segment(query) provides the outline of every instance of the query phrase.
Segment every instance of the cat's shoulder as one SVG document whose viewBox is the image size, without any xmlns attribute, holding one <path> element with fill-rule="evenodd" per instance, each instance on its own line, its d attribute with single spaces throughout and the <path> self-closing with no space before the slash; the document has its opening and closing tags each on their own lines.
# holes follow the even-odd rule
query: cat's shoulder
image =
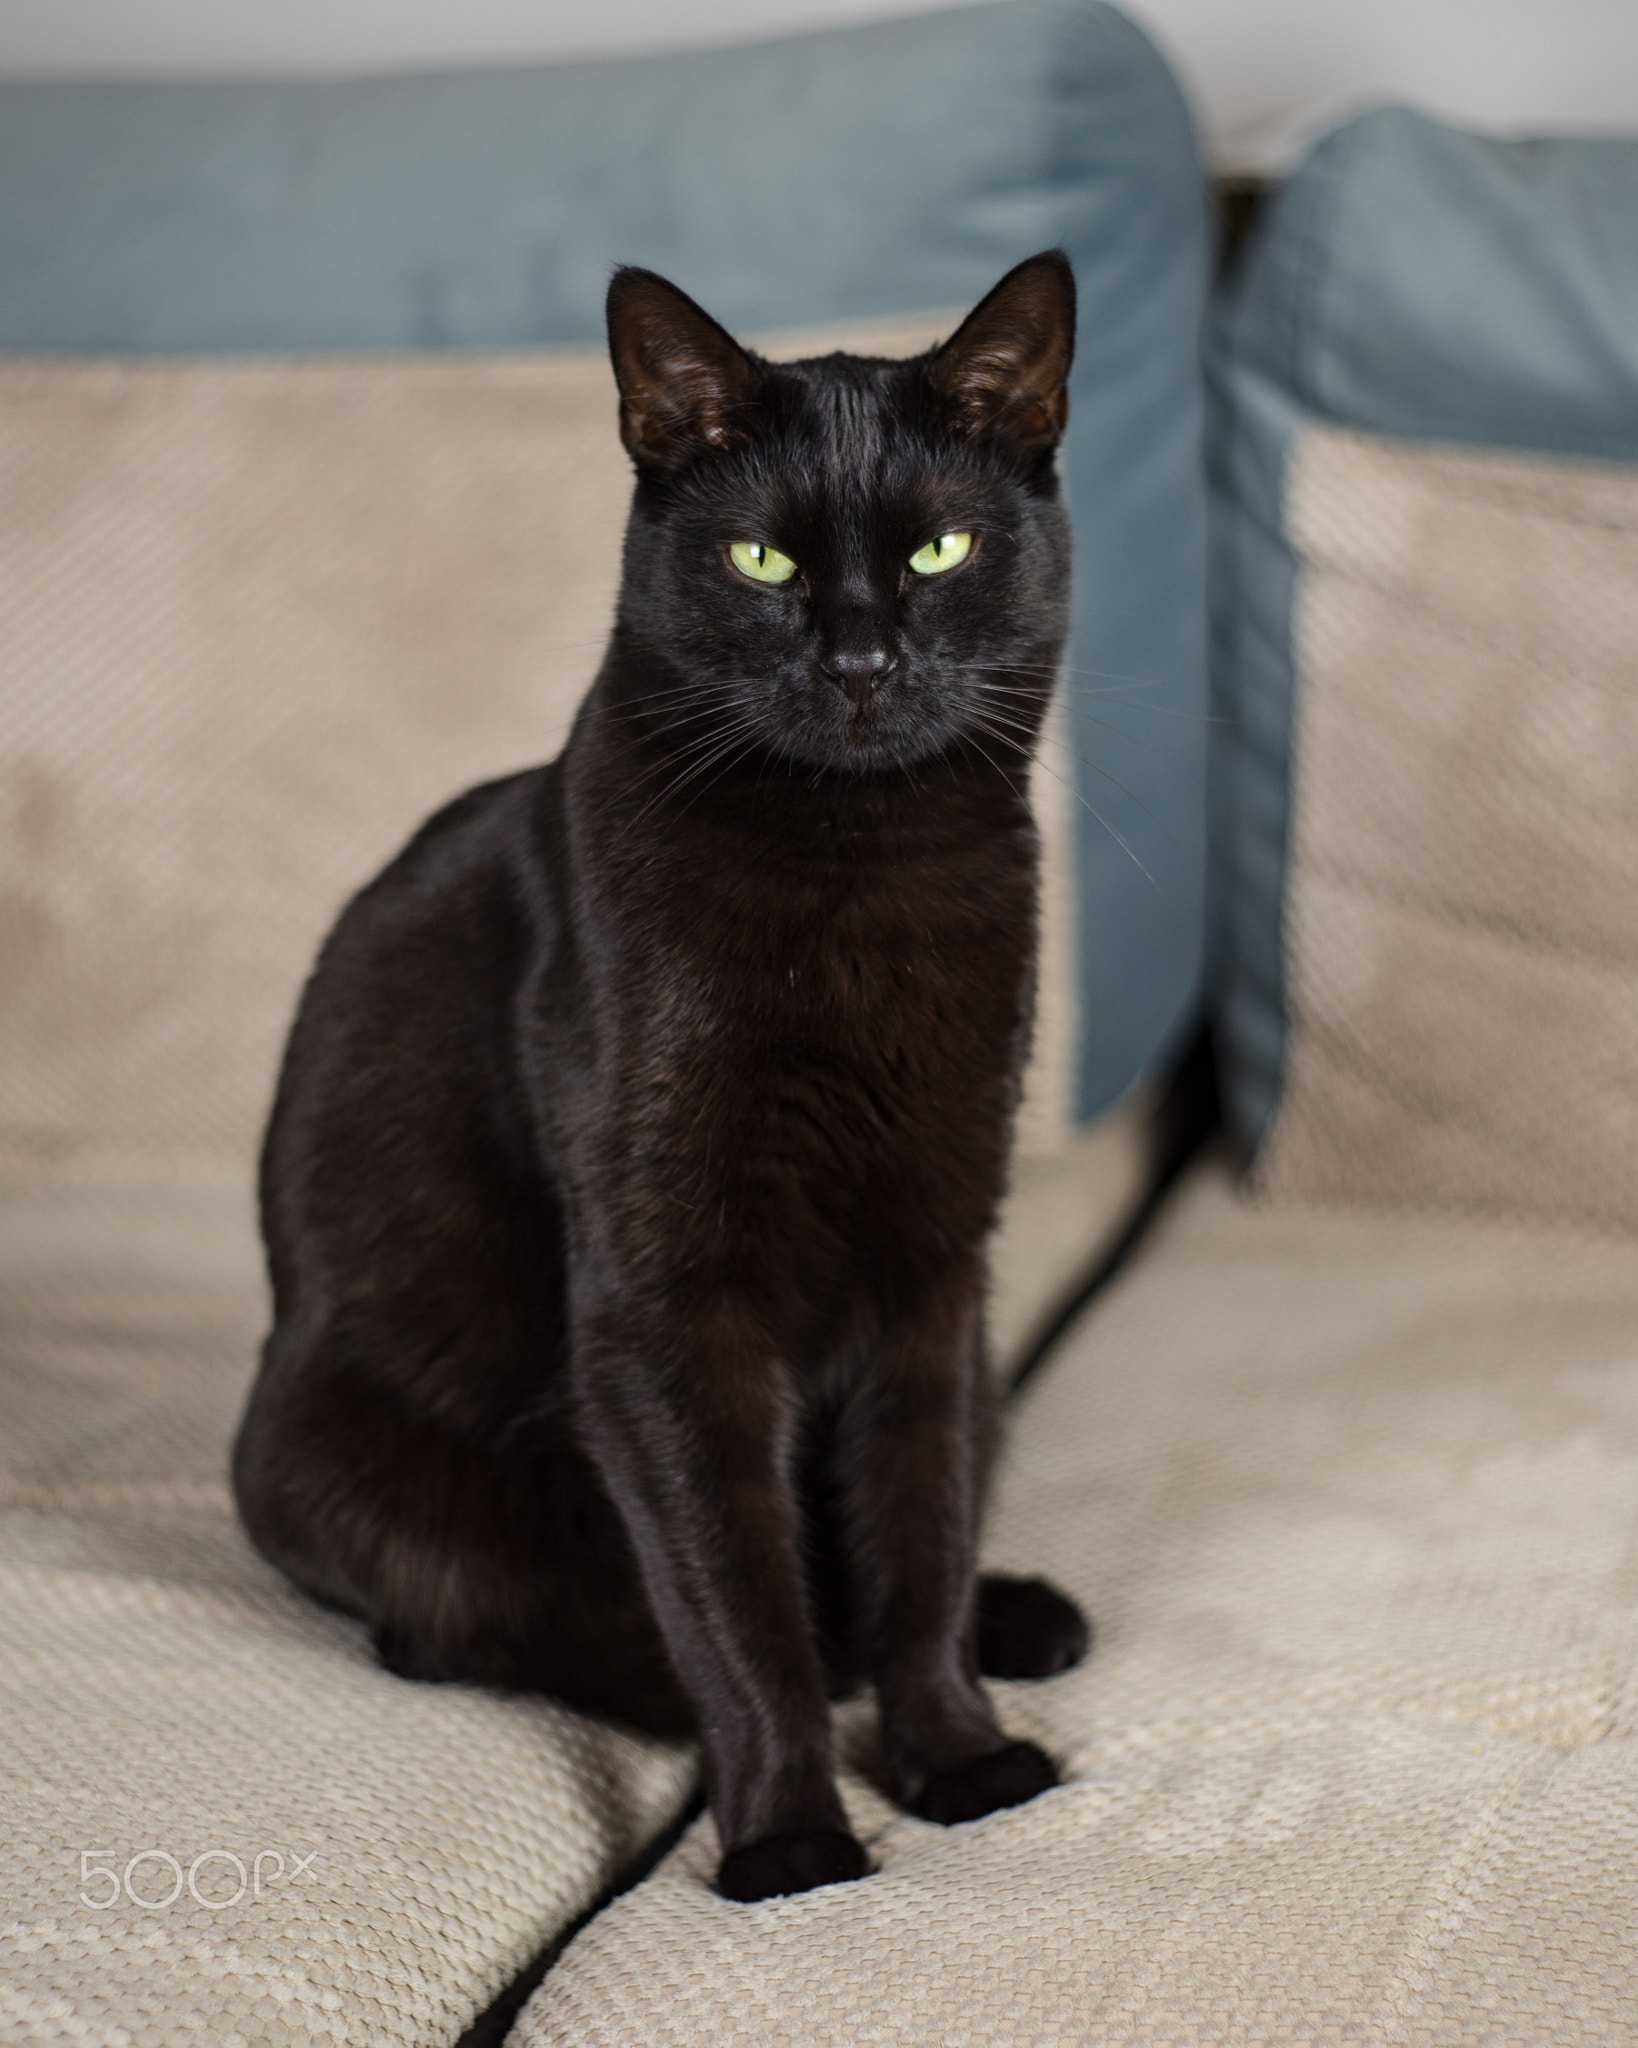
<svg viewBox="0 0 1638 2048">
<path fill-rule="evenodd" d="M 432 948 L 430 960 L 463 937 L 471 944 L 492 943 L 502 927 L 514 930 L 549 916 L 561 773 L 556 761 L 473 786 L 444 804 L 419 827 L 393 859 L 349 901 L 332 931 L 319 966 L 387 951 L 398 955 L 407 946 Z"/>
<path fill-rule="evenodd" d="M 542 840 L 552 836 L 559 808 L 560 768 L 555 761 L 478 784 L 448 800 L 418 827 L 399 852 L 355 900 L 361 902 L 376 896 L 438 897 L 489 878 L 512 877 L 538 862 Z"/>
</svg>

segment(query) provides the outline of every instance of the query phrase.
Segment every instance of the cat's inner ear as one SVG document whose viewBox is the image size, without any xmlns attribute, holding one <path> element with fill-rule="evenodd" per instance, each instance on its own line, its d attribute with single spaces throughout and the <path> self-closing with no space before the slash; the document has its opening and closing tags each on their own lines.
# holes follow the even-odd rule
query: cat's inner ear
<svg viewBox="0 0 1638 2048">
<path fill-rule="evenodd" d="M 652 271 L 622 266 L 611 281 L 607 304 L 609 345 L 620 398 L 620 433 L 628 452 L 641 464 L 661 469 L 674 468 L 702 450 L 723 447 L 745 436 L 754 410 L 758 376 L 753 358 L 686 294 Z"/>
<path fill-rule="evenodd" d="M 1076 302 L 1074 277 L 1067 255 L 1054 249 L 1021 262 L 996 285 L 934 356 L 928 370 L 931 384 L 948 406 L 953 426 L 971 436 L 1001 436 L 1028 452 L 1051 447 L 1061 437 L 1069 417 L 1068 377 L 1073 356 Z"/>
</svg>

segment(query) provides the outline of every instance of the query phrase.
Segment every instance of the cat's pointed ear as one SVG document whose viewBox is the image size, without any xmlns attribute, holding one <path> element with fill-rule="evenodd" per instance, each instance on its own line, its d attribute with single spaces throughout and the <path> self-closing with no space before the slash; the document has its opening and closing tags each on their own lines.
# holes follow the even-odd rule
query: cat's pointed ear
<svg viewBox="0 0 1638 2048">
<path fill-rule="evenodd" d="M 1061 437 L 1069 416 L 1068 378 L 1074 349 L 1076 298 L 1072 267 L 1064 252 L 1050 249 L 1019 264 L 996 285 L 934 356 L 928 371 L 934 389 L 948 405 L 955 427 L 974 436 L 1000 436 L 1027 452 L 1049 449 Z"/>
<path fill-rule="evenodd" d="M 624 265 L 614 273 L 607 300 L 609 345 L 620 396 L 620 433 L 627 450 L 639 464 L 661 470 L 673 469 L 704 449 L 728 445 L 748 431 L 758 381 L 756 364 L 743 348 L 683 292 L 652 271 Z"/>
</svg>

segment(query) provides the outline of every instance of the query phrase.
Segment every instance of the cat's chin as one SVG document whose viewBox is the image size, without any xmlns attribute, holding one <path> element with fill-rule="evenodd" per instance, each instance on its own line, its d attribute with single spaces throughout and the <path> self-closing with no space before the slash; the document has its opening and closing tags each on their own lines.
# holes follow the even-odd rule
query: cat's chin
<svg viewBox="0 0 1638 2048">
<path fill-rule="evenodd" d="M 803 734 L 799 740 L 785 744 L 786 756 L 804 767 L 849 775 L 878 775 L 911 769 L 937 757 L 959 736 L 955 728 L 941 724 L 931 727 L 851 726 L 837 733 Z"/>
<path fill-rule="evenodd" d="M 834 765 L 844 772 L 860 775 L 882 775 L 911 769 L 935 757 L 942 750 L 937 743 L 914 744 L 903 741 L 880 740 L 852 743 L 837 750 Z"/>
</svg>

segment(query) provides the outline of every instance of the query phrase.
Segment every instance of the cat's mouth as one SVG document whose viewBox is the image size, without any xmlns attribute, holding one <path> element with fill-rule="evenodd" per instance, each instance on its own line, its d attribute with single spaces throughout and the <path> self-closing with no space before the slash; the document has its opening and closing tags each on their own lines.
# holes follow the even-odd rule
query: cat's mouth
<svg viewBox="0 0 1638 2048">
<path fill-rule="evenodd" d="M 961 737 L 969 718 L 961 693 L 950 688 L 936 672 L 929 676 L 901 657 L 867 689 L 847 688 L 822 671 L 810 671 L 763 696 L 750 715 L 770 752 L 793 766 L 849 774 L 877 773 L 912 767 L 936 756 Z"/>
<path fill-rule="evenodd" d="M 898 685 L 898 678 L 890 678 L 877 690 L 858 701 L 834 702 L 822 735 L 818 735 L 820 750 L 829 756 L 828 765 L 842 766 L 854 772 L 870 772 L 910 766 L 938 752 L 955 735 L 952 723 Z"/>
</svg>

